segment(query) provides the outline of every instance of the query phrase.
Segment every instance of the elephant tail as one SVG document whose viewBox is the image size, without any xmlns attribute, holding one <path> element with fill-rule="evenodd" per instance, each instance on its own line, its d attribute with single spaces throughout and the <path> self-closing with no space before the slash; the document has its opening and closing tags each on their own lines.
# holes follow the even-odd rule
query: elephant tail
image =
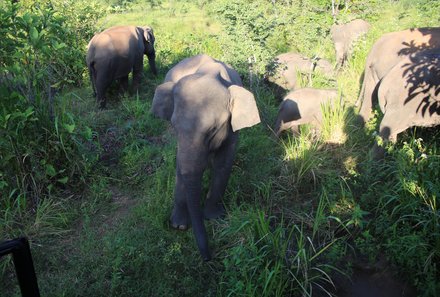
<svg viewBox="0 0 440 297">
<path fill-rule="evenodd" d="M 96 97 L 97 93 L 96 92 L 96 75 L 95 62 L 92 61 L 88 66 L 89 71 L 89 75 L 92 87 L 93 92 L 93 96 Z"/>
</svg>

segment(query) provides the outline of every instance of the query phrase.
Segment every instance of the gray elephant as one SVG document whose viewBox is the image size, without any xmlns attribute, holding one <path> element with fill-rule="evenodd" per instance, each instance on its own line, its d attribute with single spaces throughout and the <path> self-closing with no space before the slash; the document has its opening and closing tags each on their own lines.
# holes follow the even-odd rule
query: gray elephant
<svg viewBox="0 0 440 297">
<path fill-rule="evenodd" d="M 353 44 L 360 38 L 368 32 L 370 28 L 370 24 L 362 19 L 357 19 L 352 21 L 345 24 L 335 24 L 332 26 L 330 31 L 336 54 L 336 59 L 338 67 L 343 66 L 347 59 L 352 49 Z"/>
<path fill-rule="evenodd" d="M 166 74 L 165 82 L 157 87 L 153 98 L 152 111 L 154 115 L 170 121 L 176 133 L 178 142 L 176 168 L 176 181 L 174 195 L 174 205 L 170 220 L 171 226 L 176 229 L 186 230 L 191 222 L 198 247 L 202 257 L 206 261 L 210 259 L 207 236 L 203 220 L 221 217 L 224 213 L 224 209 L 221 199 L 225 191 L 233 163 L 238 137 L 238 130 L 255 125 L 260 122 L 260 118 L 255 100 L 252 93 L 243 88 L 240 77 L 236 71 L 227 65 L 206 55 L 200 55 L 182 60 Z M 213 174 L 208 193 L 202 211 L 202 175 L 211 162 Z"/>
<path fill-rule="evenodd" d="M 377 100 L 377 89 L 379 81 L 401 60 L 411 54 L 426 50 L 440 47 L 440 28 L 418 28 L 389 33 L 385 34 L 374 44 L 369 53 L 366 62 L 362 86 L 358 100 L 356 105 L 361 104 L 359 114 L 365 124 L 372 116 L 372 110 L 374 105 Z"/>
<path fill-rule="evenodd" d="M 266 75 L 268 81 L 276 85 L 283 91 L 289 91 L 297 88 L 297 72 L 310 75 L 315 71 L 321 72 L 321 73 L 328 77 L 333 77 L 335 73 L 333 67 L 329 61 L 320 58 L 312 60 L 298 53 L 291 52 L 289 53 L 285 53 L 277 56 L 268 68 L 270 69 Z"/>
<path fill-rule="evenodd" d="M 435 126 L 440 124 L 440 49 L 438 50 L 429 50 L 408 56 L 395 65 L 385 76 L 380 83 L 378 90 L 379 105 L 383 113 L 383 117 L 380 123 L 379 135 L 384 142 L 391 141 L 392 143 L 396 142 L 398 134 L 413 126 L 430 127 Z M 384 154 L 384 150 L 383 146 L 376 142 L 372 151 L 374 160 L 382 158 Z"/>
<path fill-rule="evenodd" d="M 128 74 L 133 71 L 133 89 L 136 91 L 141 80 L 143 69 L 143 55 L 147 55 L 151 71 L 156 75 L 157 73 L 155 62 L 155 52 L 154 45 L 155 39 L 152 28 L 147 26 L 143 27 L 131 26 L 116 26 L 108 29 L 94 36 L 88 44 L 88 50 L 86 60 L 91 80 L 94 93 L 101 108 L 105 107 L 106 103 L 106 99 L 105 92 L 114 80 L 119 80 L 124 91 L 128 90 Z"/>
<path fill-rule="evenodd" d="M 299 133 L 299 126 L 303 124 L 312 124 L 318 131 L 322 122 L 322 112 L 321 105 L 327 103 L 333 104 L 334 100 L 338 98 L 338 92 L 334 89 L 325 89 L 303 88 L 292 91 L 286 95 L 283 101 L 280 105 L 275 125 L 274 131 L 278 137 L 282 131 L 289 129 L 295 133 Z"/>
</svg>

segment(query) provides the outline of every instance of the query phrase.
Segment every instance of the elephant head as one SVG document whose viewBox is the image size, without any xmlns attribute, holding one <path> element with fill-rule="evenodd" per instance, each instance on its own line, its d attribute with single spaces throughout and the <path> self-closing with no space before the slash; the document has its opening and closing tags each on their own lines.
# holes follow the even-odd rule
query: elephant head
<svg viewBox="0 0 440 297">
<path fill-rule="evenodd" d="M 229 85 L 228 90 L 230 95 L 230 99 L 228 104 L 231 117 L 231 125 L 234 132 L 243 128 L 252 126 L 260 122 L 258 111 L 253 94 L 241 86 L 233 85 Z M 174 111 L 174 107 L 173 90 L 176 83 L 172 82 L 165 82 L 157 87 L 153 98 L 152 109 L 152 113 L 159 118 L 170 121 Z M 221 76 L 222 80 L 223 76 Z"/>
</svg>

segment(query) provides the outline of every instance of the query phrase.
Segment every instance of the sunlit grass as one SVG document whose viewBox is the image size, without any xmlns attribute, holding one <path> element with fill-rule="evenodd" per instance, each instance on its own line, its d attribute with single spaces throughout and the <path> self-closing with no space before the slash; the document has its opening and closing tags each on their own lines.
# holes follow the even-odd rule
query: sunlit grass
<svg viewBox="0 0 440 297">
<path fill-rule="evenodd" d="M 153 117 L 149 112 L 155 86 L 160 83 L 170 67 L 185 57 L 204 52 L 218 58 L 224 55 L 226 35 L 231 34 L 207 13 L 201 2 L 161 1 L 163 6 L 133 5 L 99 20 L 98 31 L 113 25 L 151 25 L 155 31 L 159 76 L 153 77 L 145 64 L 145 76 L 139 93 L 112 97 L 106 110 L 98 110 L 87 75 L 83 76 L 84 86 L 56 96 L 57 110 L 63 117 L 75 119 L 75 130 L 81 153 L 89 156 L 90 175 L 83 178 L 85 189 L 73 197 L 67 190 L 39 202 L 36 212 L 28 216 L 25 197 L 2 197 L 0 213 L 0 233 L 18 237 L 22 231 L 37 238 L 33 250 L 42 292 L 48 296 L 78 295 L 87 296 L 154 296 L 312 296 L 321 286 L 328 296 L 334 288 L 334 277 L 341 269 L 348 273 L 355 253 L 374 261 L 379 251 L 428 292 L 435 292 L 439 246 L 439 214 L 438 155 L 436 145 L 409 138 L 389 147 L 389 155 L 384 163 L 373 163 L 366 157 L 377 123 L 377 116 L 362 129 L 355 126 L 352 107 L 358 96 L 361 75 L 369 49 L 377 38 L 386 32 L 403 29 L 408 26 L 435 24 L 433 19 L 426 20 L 406 2 L 404 11 L 400 2 L 382 3 L 379 15 L 366 12 L 373 27 L 367 37 L 356 44 L 347 64 L 331 80 L 318 73 L 298 76 L 300 85 L 318 88 L 337 88 L 344 99 L 333 106 L 323 106 L 324 121 L 319 134 L 306 124 L 299 135 L 288 135 L 276 140 L 271 130 L 277 111 L 278 101 L 256 72 L 251 85 L 247 79 L 243 82 L 255 94 L 262 121 L 258 126 L 240 131 L 240 141 L 224 200 L 227 211 L 225 219 L 206 223 L 214 258 L 210 264 L 201 263 L 192 232 L 175 232 L 168 227 L 174 192 L 176 141 L 169 123 Z M 326 20 L 310 20 L 305 12 L 292 28 L 278 28 L 267 44 L 272 51 L 292 49 L 310 57 L 317 56 L 334 61 L 334 49 L 327 35 L 317 43 L 313 34 L 324 34 L 331 24 L 331 15 L 318 15 Z M 1 268 L 8 279 L 12 267 L 7 264 Z M 348 10 L 342 19 L 354 17 Z M 248 74 L 249 68 L 242 68 L 240 74 Z M 230 54 L 229 60 L 241 58 Z M 250 46 L 241 40 L 239 46 Z M 124 201 L 115 201 L 123 194 Z M 70 200 L 59 199 L 59 194 Z"/>
</svg>

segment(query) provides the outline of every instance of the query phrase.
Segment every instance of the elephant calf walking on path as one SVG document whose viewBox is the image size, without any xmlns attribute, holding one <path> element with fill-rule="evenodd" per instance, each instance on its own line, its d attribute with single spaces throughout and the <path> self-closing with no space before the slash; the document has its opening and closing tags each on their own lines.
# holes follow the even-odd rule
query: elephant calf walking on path
<svg viewBox="0 0 440 297">
<path fill-rule="evenodd" d="M 144 53 L 148 58 L 150 67 L 153 74 L 157 74 L 155 62 L 155 52 L 154 45 L 155 39 L 153 31 L 150 27 L 122 26 L 116 26 L 108 29 L 94 36 L 88 44 L 88 50 L 86 60 L 91 80 L 94 93 L 101 108 L 104 108 L 106 104 L 105 92 L 114 80 L 119 80 L 125 92 L 128 88 L 128 74 L 133 71 L 133 89 L 136 91 L 141 80 L 143 69 L 143 59 Z"/>
<path fill-rule="evenodd" d="M 321 105 L 327 103 L 332 103 L 338 96 L 337 90 L 331 89 L 323 89 L 303 88 L 291 92 L 286 95 L 283 101 L 280 105 L 276 121 L 274 131 L 278 137 L 282 131 L 290 129 L 295 133 L 299 133 L 299 126 L 303 124 L 312 124 L 319 130 L 322 120 L 322 112 Z"/>
<path fill-rule="evenodd" d="M 411 55 L 402 60 L 392 68 L 382 80 L 379 86 L 378 91 L 379 105 L 384 115 L 379 127 L 379 136 L 385 141 L 396 142 L 398 134 L 413 126 L 432 127 L 440 124 L 440 49 L 438 50 L 430 50 Z M 379 159 L 383 157 L 384 153 L 384 148 L 376 142 L 372 151 L 374 159 Z"/>
<path fill-rule="evenodd" d="M 186 230 L 191 222 L 198 247 L 202 257 L 206 261 L 211 259 L 206 231 L 203 220 L 221 217 L 224 213 L 224 209 L 221 199 L 225 191 L 232 167 L 238 138 L 238 130 L 255 125 L 260 122 L 260 118 L 254 96 L 250 92 L 243 88 L 241 80 L 237 72 L 229 66 L 206 55 L 199 55 L 183 60 L 171 69 L 166 75 L 165 82 L 157 87 L 153 98 L 152 111 L 154 115 L 170 121 L 177 135 L 178 145 L 177 149 L 176 180 L 174 195 L 174 205 L 170 220 L 171 226 L 176 229 Z M 202 210 L 202 176 L 211 160 L 213 174 L 206 200 Z"/>
</svg>

